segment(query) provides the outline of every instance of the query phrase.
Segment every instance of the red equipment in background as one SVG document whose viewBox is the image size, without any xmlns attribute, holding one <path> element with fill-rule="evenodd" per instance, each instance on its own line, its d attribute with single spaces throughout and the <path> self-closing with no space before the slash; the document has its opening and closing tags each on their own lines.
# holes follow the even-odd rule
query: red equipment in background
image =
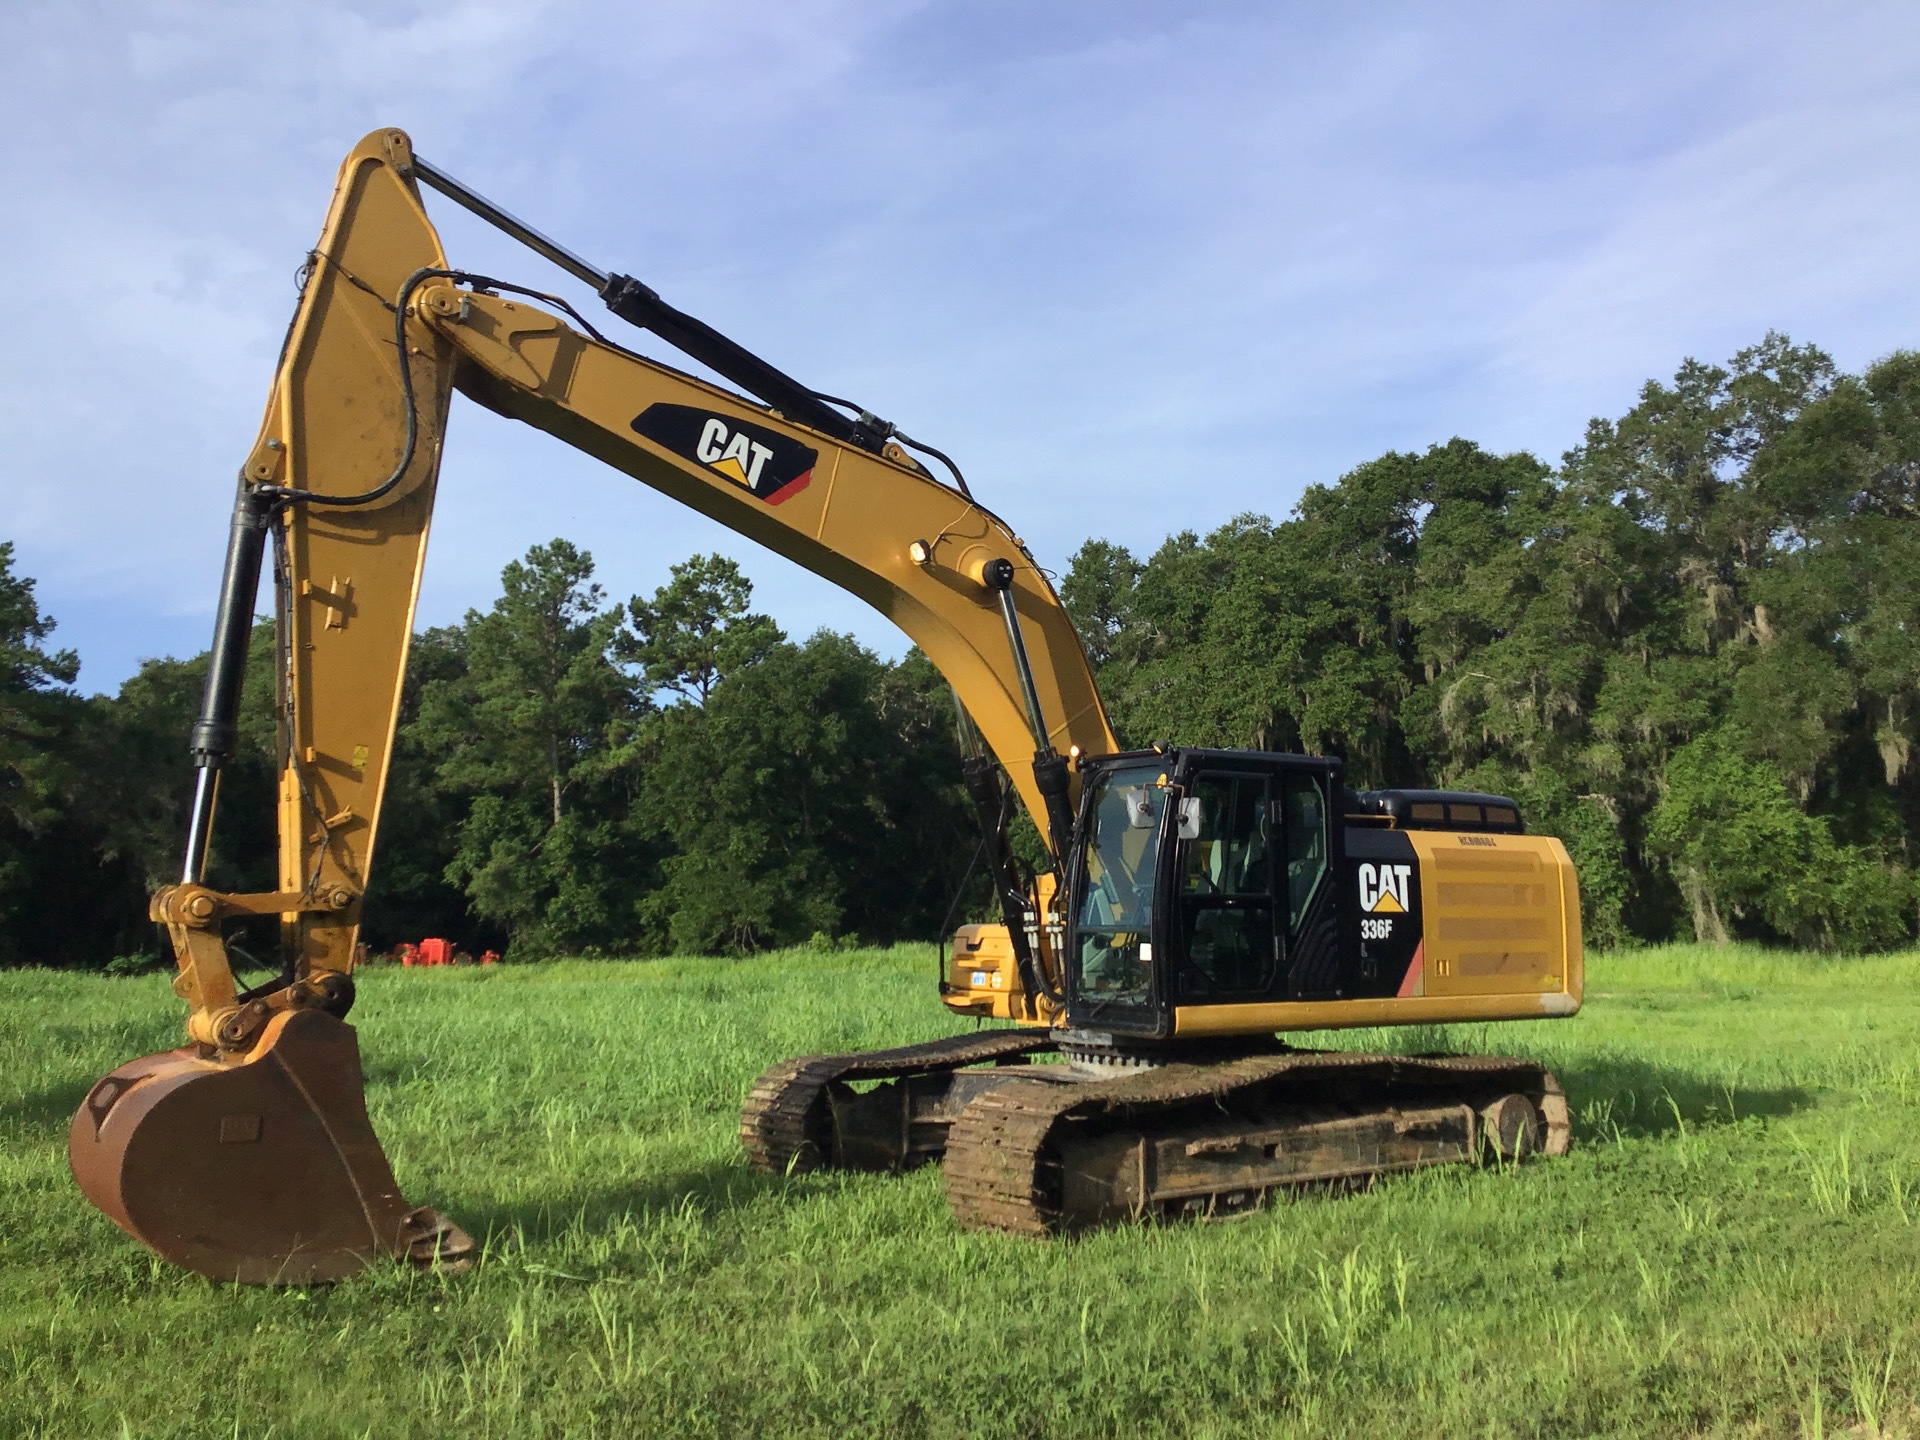
<svg viewBox="0 0 1920 1440">
<path fill-rule="evenodd" d="M 426 938 L 416 944 L 402 943 L 395 948 L 394 959 L 404 967 L 418 967 L 470 964 L 476 963 L 472 954 L 456 947 L 453 942 L 440 938 Z M 499 953 L 489 949 L 480 956 L 477 963 L 490 966 L 499 960 Z"/>
<path fill-rule="evenodd" d="M 423 966 L 433 966 L 454 964 L 454 947 L 451 941 L 440 938 L 428 938 L 422 940 L 415 949 L 413 964 Z"/>
</svg>

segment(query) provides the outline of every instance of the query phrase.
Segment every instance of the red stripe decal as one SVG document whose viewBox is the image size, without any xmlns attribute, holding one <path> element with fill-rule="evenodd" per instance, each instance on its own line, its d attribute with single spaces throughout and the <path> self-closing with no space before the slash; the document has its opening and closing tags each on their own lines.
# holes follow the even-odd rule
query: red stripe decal
<svg viewBox="0 0 1920 1440">
<path fill-rule="evenodd" d="M 814 472 L 810 469 L 766 497 L 766 504 L 777 505 L 808 486 Z"/>
<path fill-rule="evenodd" d="M 1417 945 L 1411 962 L 1397 993 L 1397 998 L 1410 998 L 1424 993 L 1424 938 Z"/>
</svg>

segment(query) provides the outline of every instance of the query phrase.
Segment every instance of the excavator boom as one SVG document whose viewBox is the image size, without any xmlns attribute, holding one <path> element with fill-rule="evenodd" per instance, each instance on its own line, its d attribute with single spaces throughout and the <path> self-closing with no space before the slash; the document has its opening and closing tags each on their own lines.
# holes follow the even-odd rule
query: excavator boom
<svg viewBox="0 0 1920 1440">
<path fill-rule="evenodd" d="M 1116 746 L 1079 641 L 1048 581 L 1007 526 L 960 489 L 932 479 L 870 414 L 852 418 L 628 277 L 604 274 L 417 159 L 402 131 L 372 133 L 347 158 L 308 270 L 259 433 L 242 467 L 205 703 L 191 742 L 197 780 L 182 882 L 155 895 L 152 910 L 174 941 L 190 1046 L 123 1066 L 94 1087 L 74 1119 L 69 1152 L 80 1187 L 111 1218 L 172 1261 L 222 1280 L 321 1281 L 351 1273 L 377 1254 L 456 1262 L 471 1243 L 434 1213 L 402 1201 L 364 1108 L 356 1039 L 346 1022 L 361 907 L 369 884 L 448 411 L 453 391 L 545 431 L 858 594 L 907 633 L 945 675 L 1038 826 L 1064 851 L 1073 795 L 1062 756 Z M 277 626 L 278 886 L 271 894 L 226 894 L 207 885 L 204 870 L 221 765 L 232 754 L 257 582 L 270 551 Z M 528 292 L 451 269 L 419 196 L 423 179 L 600 288 L 609 306 L 762 395 L 764 405 L 647 359 L 530 302 Z M 233 923 L 278 919 L 284 968 L 279 982 L 242 993 L 228 962 L 224 933 Z"/>
</svg>

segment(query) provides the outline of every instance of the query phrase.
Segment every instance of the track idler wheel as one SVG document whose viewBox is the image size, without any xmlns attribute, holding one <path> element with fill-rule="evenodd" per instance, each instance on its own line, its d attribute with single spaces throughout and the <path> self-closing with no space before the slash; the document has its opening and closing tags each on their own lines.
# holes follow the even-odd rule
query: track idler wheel
<svg viewBox="0 0 1920 1440">
<path fill-rule="evenodd" d="M 352 1026 L 318 1008 L 275 1013 L 250 1051 L 236 1060 L 206 1059 L 194 1047 L 153 1055 L 125 1064 L 95 1085 L 75 1115 L 68 1142 L 71 1171 L 86 1197 L 127 1232 L 170 1262 L 218 1281 L 273 1284 L 325 1283 L 352 1276 L 378 1257 L 404 1258 L 424 1267 L 464 1268 L 474 1248 L 470 1237 L 430 1209 L 410 1207 L 402 1197 L 367 1114 L 357 1042 Z"/>
</svg>

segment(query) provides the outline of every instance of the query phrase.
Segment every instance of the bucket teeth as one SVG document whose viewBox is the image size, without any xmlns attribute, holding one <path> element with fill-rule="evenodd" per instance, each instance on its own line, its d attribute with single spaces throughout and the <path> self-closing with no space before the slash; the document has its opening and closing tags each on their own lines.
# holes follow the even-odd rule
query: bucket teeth
<svg viewBox="0 0 1920 1440">
<path fill-rule="evenodd" d="M 470 1234 L 431 1207 L 422 1206 L 410 1211 L 403 1222 L 402 1236 L 408 1262 L 417 1269 L 450 1273 L 464 1273 L 472 1267 L 476 1245 Z"/>
</svg>

